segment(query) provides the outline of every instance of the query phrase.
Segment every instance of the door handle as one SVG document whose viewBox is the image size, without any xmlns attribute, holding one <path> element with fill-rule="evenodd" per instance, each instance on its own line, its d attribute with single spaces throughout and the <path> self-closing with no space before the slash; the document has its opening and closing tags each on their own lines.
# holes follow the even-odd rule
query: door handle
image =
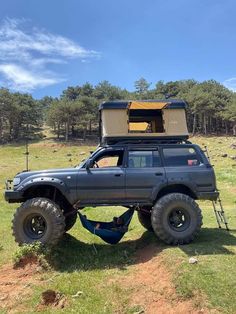
<svg viewBox="0 0 236 314">
<path fill-rule="evenodd" d="M 158 172 L 154 174 L 157 176 L 162 176 L 164 174 L 162 173 L 158 173 Z"/>
<path fill-rule="evenodd" d="M 122 174 L 116 174 L 113 176 L 118 177 L 122 176 Z"/>
</svg>

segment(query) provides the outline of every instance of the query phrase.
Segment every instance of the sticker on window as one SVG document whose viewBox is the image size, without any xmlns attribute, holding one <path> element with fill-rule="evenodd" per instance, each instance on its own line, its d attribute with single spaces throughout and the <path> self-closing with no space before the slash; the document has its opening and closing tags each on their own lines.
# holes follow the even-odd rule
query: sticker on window
<svg viewBox="0 0 236 314">
<path fill-rule="evenodd" d="M 196 159 L 192 159 L 194 160 L 188 160 L 188 166 L 194 166 L 198 165 L 198 160 Z"/>
</svg>

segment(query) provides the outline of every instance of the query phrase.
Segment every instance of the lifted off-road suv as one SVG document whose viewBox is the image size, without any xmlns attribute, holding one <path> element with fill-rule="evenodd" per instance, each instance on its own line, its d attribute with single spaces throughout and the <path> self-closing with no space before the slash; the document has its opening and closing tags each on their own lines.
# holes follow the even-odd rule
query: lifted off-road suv
<svg viewBox="0 0 236 314">
<path fill-rule="evenodd" d="M 21 206 L 17 209 L 13 219 L 13 233 L 18 244 L 38 241 L 49 244 L 55 244 L 61 236 L 73 226 L 77 217 L 77 211 L 87 206 L 118 205 L 137 209 L 140 223 L 147 229 L 155 232 L 157 237 L 169 244 L 183 244 L 191 242 L 198 233 L 202 224 L 202 218 L 201 211 L 196 202 L 201 199 L 216 200 L 218 196 L 216 188 L 215 175 L 212 167 L 200 147 L 189 142 L 144 140 L 138 142 L 134 140 L 125 140 L 99 146 L 86 161 L 74 168 L 24 172 L 17 174 L 12 182 L 7 181 L 7 188 L 5 192 L 5 198 L 9 203 L 22 202 Z"/>
</svg>

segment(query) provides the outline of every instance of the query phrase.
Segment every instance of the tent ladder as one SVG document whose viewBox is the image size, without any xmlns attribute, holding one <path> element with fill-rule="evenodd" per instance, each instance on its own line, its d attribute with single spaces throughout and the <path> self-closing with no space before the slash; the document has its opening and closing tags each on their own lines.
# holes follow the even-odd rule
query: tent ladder
<svg viewBox="0 0 236 314">
<path fill-rule="evenodd" d="M 215 213 L 216 220 L 219 228 L 222 228 L 222 224 L 224 224 L 227 231 L 229 231 L 228 222 L 225 213 L 220 196 L 218 196 L 217 200 L 213 201 L 212 201 L 214 213 Z"/>
</svg>

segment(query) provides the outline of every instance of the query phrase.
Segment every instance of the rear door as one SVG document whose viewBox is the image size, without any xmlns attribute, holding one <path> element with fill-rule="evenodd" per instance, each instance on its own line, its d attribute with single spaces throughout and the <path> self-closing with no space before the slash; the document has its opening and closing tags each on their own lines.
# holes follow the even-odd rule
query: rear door
<svg viewBox="0 0 236 314">
<path fill-rule="evenodd" d="M 146 202 L 150 203 L 156 196 L 157 192 L 165 182 L 166 180 L 165 172 L 163 167 L 158 149 L 146 148 L 134 148 L 130 147 L 127 152 L 126 182 L 126 198 L 128 201 L 139 202 Z"/>
</svg>

